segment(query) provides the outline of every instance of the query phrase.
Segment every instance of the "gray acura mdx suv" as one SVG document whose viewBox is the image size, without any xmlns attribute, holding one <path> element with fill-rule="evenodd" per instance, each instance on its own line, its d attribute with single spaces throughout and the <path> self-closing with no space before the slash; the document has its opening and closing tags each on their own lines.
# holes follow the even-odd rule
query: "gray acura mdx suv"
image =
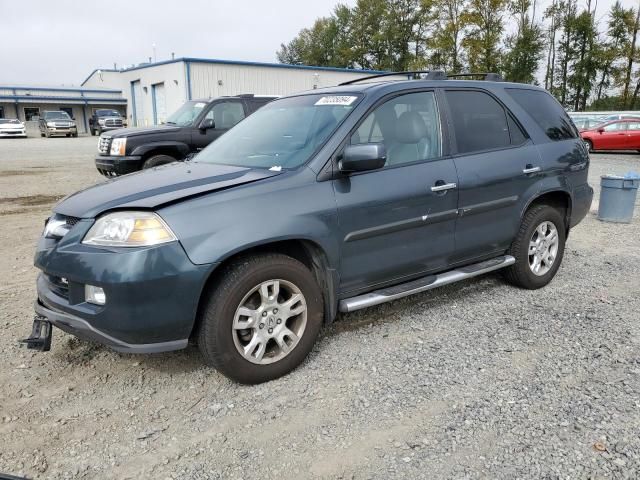
<svg viewBox="0 0 640 480">
<path fill-rule="evenodd" d="M 298 366 L 311 350 L 323 322 L 332 322 L 338 311 L 349 312 L 499 269 L 510 283 L 531 290 L 548 285 L 560 266 L 568 233 L 588 212 L 594 191 L 587 183 L 589 157 L 574 125 L 554 97 L 539 87 L 496 81 L 460 80 L 432 71 L 419 80 L 381 78 L 302 93 L 273 101 L 226 133 L 189 162 L 166 165 L 105 182 L 69 196 L 56 205 L 36 249 L 35 264 L 38 269 L 36 315 L 28 347 L 49 350 L 52 326 L 125 352 L 158 352 L 185 348 L 191 340 L 197 343 L 207 363 L 238 382 L 255 383 L 277 378 Z"/>
</svg>

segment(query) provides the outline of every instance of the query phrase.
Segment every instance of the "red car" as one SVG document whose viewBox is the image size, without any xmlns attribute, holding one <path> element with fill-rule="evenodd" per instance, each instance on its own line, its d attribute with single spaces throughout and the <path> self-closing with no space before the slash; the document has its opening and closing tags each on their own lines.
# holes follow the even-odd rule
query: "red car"
<svg viewBox="0 0 640 480">
<path fill-rule="evenodd" d="M 640 151 L 640 119 L 624 119 L 606 122 L 589 129 L 581 130 L 580 134 L 589 148 L 589 151 L 602 150 L 636 150 Z"/>
</svg>

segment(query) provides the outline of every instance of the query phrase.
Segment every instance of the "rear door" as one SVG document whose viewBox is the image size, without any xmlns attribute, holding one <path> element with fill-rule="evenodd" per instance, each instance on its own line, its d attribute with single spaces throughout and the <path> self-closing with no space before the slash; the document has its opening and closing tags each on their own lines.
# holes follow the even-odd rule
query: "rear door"
<svg viewBox="0 0 640 480">
<path fill-rule="evenodd" d="M 206 114 L 199 121 L 193 132 L 192 137 L 193 149 L 199 150 L 205 147 L 229 129 L 246 117 L 247 113 L 245 110 L 244 102 L 238 99 L 225 99 L 213 102 Z M 206 120 L 212 120 L 214 127 L 205 129 L 197 128 Z"/>
<path fill-rule="evenodd" d="M 350 144 L 383 143 L 387 151 L 387 164 L 381 169 L 342 177 L 334 180 L 334 185 L 340 225 L 341 253 L 340 279 L 342 292 L 354 292 L 392 281 L 399 281 L 418 274 L 446 268 L 454 251 L 454 235 L 457 210 L 457 176 L 452 159 L 444 155 L 439 113 L 433 90 L 394 96 L 383 103 L 366 116 L 349 139 Z"/>
<path fill-rule="evenodd" d="M 629 121 L 627 129 L 627 148 L 631 150 L 640 150 L 640 121 Z"/>
<path fill-rule="evenodd" d="M 522 196 L 542 175 L 543 169 L 538 152 L 510 112 L 491 94 L 483 90 L 463 89 L 445 89 L 445 96 L 448 109 L 448 119 L 453 140 L 454 160 L 459 179 L 458 207 L 459 211 L 455 237 L 456 249 L 456 261 L 468 261 L 493 254 L 503 253 L 509 246 L 519 225 Z"/>
</svg>

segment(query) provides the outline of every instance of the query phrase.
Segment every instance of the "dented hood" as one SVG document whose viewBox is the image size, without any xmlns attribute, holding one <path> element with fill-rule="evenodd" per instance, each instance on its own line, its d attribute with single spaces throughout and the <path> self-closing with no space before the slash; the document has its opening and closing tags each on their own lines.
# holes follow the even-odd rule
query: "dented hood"
<svg viewBox="0 0 640 480">
<path fill-rule="evenodd" d="M 63 215 L 81 218 L 93 218 L 108 210 L 134 208 L 151 209 L 189 197 L 217 191 L 271 177 L 281 173 L 262 169 L 256 169 L 225 165 L 221 165 L 193 162 L 177 162 L 119 177 L 93 186 L 68 196 L 59 202 L 52 210 Z"/>
</svg>

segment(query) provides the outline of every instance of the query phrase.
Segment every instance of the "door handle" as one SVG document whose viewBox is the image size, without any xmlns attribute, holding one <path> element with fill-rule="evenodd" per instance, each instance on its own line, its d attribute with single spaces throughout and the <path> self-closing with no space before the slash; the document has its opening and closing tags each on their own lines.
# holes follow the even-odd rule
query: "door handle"
<svg viewBox="0 0 640 480">
<path fill-rule="evenodd" d="M 534 167 L 530 165 L 525 166 L 527 167 L 521 171 L 525 174 L 537 173 L 541 171 L 541 167 L 538 166 Z"/>
<path fill-rule="evenodd" d="M 455 183 L 443 183 L 441 184 L 437 184 L 431 187 L 431 191 L 434 192 L 439 192 L 446 191 L 448 190 L 457 188 L 457 184 Z"/>
</svg>

